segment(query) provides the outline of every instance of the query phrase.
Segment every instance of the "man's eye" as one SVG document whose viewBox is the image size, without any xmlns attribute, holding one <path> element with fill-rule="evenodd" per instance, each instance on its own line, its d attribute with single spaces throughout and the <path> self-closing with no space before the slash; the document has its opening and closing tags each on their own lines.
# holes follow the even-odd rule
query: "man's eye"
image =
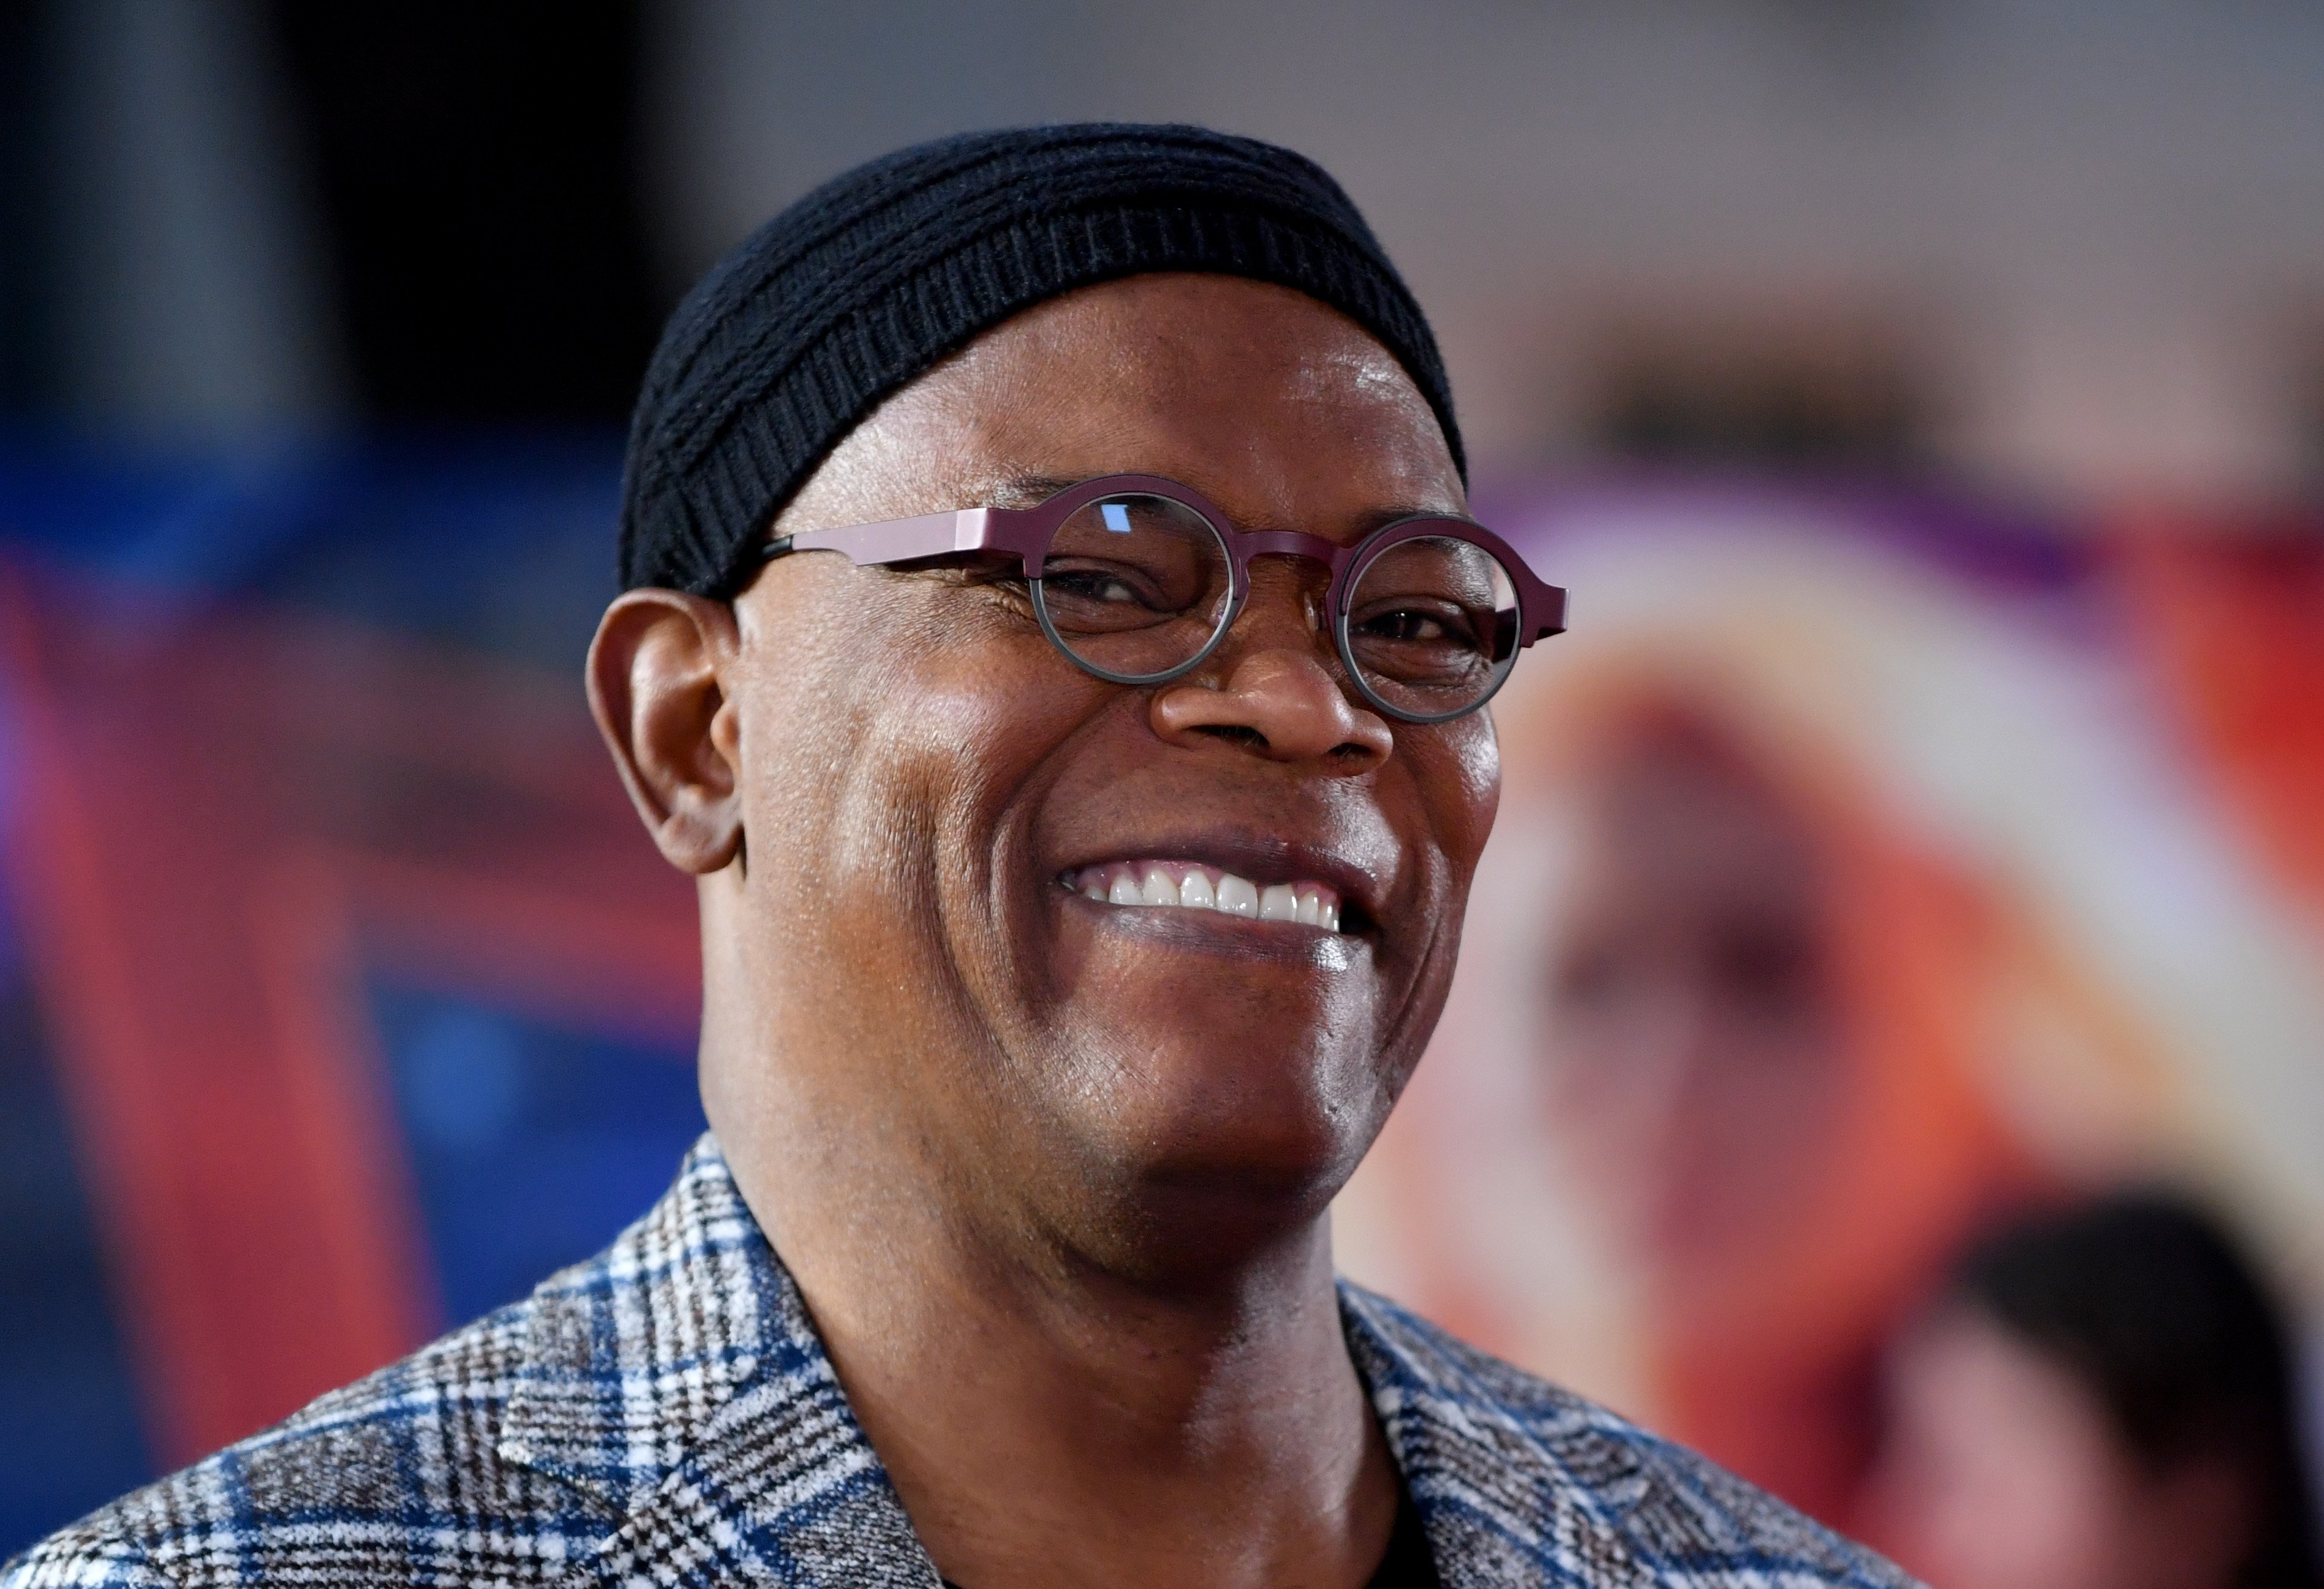
<svg viewBox="0 0 2324 1589">
<path fill-rule="evenodd" d="M 1067 571 L 1051 574 L 1046 582 L 1077 598 L 1102 603 L 1143 604 L 1140 595 L 1131 585 L 1118 576 L 1100 571 Z"/>
<path fill-rule="evenodd" d="M 1365 633 L 1380 639 L 1403 642 L 1434 642 L 1448 638 L 1448 629 L 1439 619 L 1427 613 L 1413 609 L 1401 609 L 1377 615 L 1365 622 Z"/>
</svg>

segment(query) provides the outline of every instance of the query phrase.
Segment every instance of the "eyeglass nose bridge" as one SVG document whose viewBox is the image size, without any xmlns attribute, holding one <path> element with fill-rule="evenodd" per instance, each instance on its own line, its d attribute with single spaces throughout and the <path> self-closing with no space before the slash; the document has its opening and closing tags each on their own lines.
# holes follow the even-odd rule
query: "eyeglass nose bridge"
<svg viewBox="0 0 2324 1589">
<path fill-rule="evenodd" d="M 1278 556 L 1323 562 L 1331 575 L 1324 598 L 1325 613 L 1335 615 L 1344 575 L 1358 549 L 1343 546 L 1321 537 L 1293 531 L 1233 531 L 1229 534 L 1229 550 L 1234 567 L 1234 590 L 1228 615 L 1229 626 L 1240 617 L 1251 589 L 1250 563 L 1261 556 Z"/>
</svg>

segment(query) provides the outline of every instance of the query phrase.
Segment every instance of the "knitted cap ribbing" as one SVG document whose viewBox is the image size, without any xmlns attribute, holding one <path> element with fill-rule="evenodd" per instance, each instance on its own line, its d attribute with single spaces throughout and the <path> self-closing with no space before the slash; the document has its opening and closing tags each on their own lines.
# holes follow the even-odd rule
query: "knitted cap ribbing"
<svg viewBox="0 0 2324 1589">
<path fill-rule="evenodd" d="M 1443 364 L 1425 316 L 1345 192 L 1310 160 L 1270 144 L 1190 126 L 1086 124 L 966 134 L 910 148 L 855 169 L 810 193 L 761 227 L 718 263 L 675 310 L 650 365 L 632 424 L 623 485 L 621 581 L 724 595 L 741 585 L 763 529 L 828 452 L 886 396 L 977 335 L 1025 309 L 1083 285 L 1159 271 L 1228 273 L 1295 288 L 1348 315 L 1397 356 L 1437 415 L 1457 466 L 1466 467 Z"/>
</svg>

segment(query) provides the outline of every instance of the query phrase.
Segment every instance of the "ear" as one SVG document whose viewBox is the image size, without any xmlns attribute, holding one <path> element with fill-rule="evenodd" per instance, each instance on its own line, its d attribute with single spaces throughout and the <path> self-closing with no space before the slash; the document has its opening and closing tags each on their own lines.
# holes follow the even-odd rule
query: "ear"
<svg viewBox="0 0 2324 1589">
<path fill-rule="evenodd" d="M 742 849 L 738 719 L 725 688 L 738 651 L 738 633 L 732 607 L 724 603 L 669 589 L 628 591 L 607 608 L 590 649 L 586 672 L 592 711 L 633 803 L 666 860 L 696 876 L 717 871 L 731 863 Z"/>
</svg>

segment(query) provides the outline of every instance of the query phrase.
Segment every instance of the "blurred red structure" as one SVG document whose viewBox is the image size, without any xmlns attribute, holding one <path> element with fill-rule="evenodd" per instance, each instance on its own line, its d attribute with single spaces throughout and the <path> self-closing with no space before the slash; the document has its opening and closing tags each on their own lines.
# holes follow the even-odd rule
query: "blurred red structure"
<svg viewBox="0 0 2324 1589">
<path fill-rule="evenodd" d="M 2138 517 L 2126 523 L 2122 563 L 2139 625 L 2162 669 L 2167 689 L 2212 771 L 2220 794 L 2270 869 L 2324 912 L 2324 523 L 2313 513 L 2285 516 L 2273 522 L 2223 524 Z"/>
<path fill-rule="evenodd" d="M 0 664 L 14 708 L 20 799 L 14 861 L 31 961 L 54 1028 L 67 1105 L 98 1206 L 159 1456 L 179 1462 L 239 1437 L 408 1350 L 438 1326 L 409 1176 L 362 1002 L 371 972 L 622 1028 L 690 1026 L 699 1001 L 692 893 L 650 850 L 606 764 L 574 681 L 259 611 L 185 610 L 17 570 L 0 583 Z"/>
</svg>

